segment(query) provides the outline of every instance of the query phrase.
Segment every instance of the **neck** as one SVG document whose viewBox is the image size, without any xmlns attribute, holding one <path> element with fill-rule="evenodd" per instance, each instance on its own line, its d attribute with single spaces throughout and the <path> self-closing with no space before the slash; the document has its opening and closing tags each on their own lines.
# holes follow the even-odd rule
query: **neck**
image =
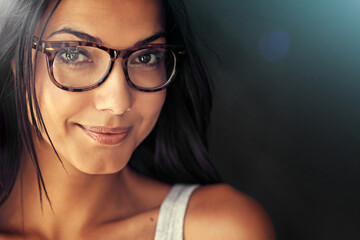
<svg viewBox="0 0 360 240">
<path fill-rule="evenodd" d="M 41 148 L 38 156 L 38 160 L 45 185 L 50 201 L 48 202 L 43 190 L 39 195 L 39 190 L 36 170 L 30 158 L 27 154 L 23 154 L 18 177 L 13 190 L 9 198 L 1 208 L 0 215 L 0 219 L 6 219 L 8 223 L 1 227 L 4 229 L 15 229 L 19 231 L 19 226 L 23 227 L 25 232 L 38 232 L 51 238 L 58 233 L 74 236 L 74 232 L 80 232 L 88 229 L 116 219 L 122 219 L 132 215 L 139 211 L 137 201 L 139 197 L 135 191 L 139 176 L 126 167 L 118 173 L 105 175 L 91 175 L 80 172 L 64 162 L 64 167 L 52 150 L 41 152 Z"/>
</svg>

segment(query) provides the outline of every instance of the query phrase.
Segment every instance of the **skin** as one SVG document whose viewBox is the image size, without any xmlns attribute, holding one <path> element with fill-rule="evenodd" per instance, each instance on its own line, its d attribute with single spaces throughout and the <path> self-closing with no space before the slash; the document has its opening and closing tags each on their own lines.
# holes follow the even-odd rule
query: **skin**
<svg viewBox="0 0 360 240">
<path fill-rule="evenodd" d="M 0 239 L 154 239 L 156 224 L 160 205 L 170 190 L 171 186 L 137 174 L 127 167 L 127 163 L 136 147 L 145 139 L 156 123 L 165 99 L 166 91 L 151 93 L 140 92 L 132 88 L 126 83 L 120 59 L 116 61 L 114 68 L 105 83 L 94 90 L 78 93 L 64 91 L 56 87 L 49 79 L 43 54 L 38 54 L 36 74 L 36 91 L 41 111 L 49 134 L 64 164 L 59 162 L 44 133 L 45 142 L 40 142 L 37 138 L 33 137 L 41 169 L 51 201 L 52 209 L 45 199 L 41 207 L 35 170 L 28 155 L 23 151 L 19 175 L 9 199 L 0 207 Z M 85 32 L 101 39 L 104 46 L 117 49 L 126 49 L 132 47 L 135 43 L 164 30 L 161 8 L 158 0 L 109 0 L 105 1 L 89 0 L 63 0 L 52 17 L 45 31 L 44 39 L 50 41 L 80 40 L 71 34 L 56 34 L 50 37 L 51 33 L 66 27 Z M 184 239 L 240 239 L 273 240 L 274 235 L 271 223 L 264 211 L 255 201 L 227 185 L 213 185 L 202 187 L 195 191 L 190 200 L 185 220 Z M 88 137 L 77 124 L 95 126 L 118 127 L 133 127 L 124 141 L 115 146 L 101 144 Z M 165 38 L 159 38 L 152 43 L 165 43 Z M 21 209 L 21 197 L 23 205 Z"/>
</svg>

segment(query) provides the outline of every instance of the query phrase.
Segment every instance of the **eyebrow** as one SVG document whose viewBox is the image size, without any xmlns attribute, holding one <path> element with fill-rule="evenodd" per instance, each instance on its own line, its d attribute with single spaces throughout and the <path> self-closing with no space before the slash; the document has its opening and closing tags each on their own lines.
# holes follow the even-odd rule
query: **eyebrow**
<svg viewBox="0 0 360 240">
<path fill-rule="evenodd" d="M 99 38 L 91 35 L 87 33 L 72 29 L 73 28 L 71 28 L 66 27 L 52 33 L 48 36 L 48 38 L 54 35 L 64 33 L 71 34 L 82 40 L 96 43 L 100 45 L 103 45 L 103 41 Z M 136 46 L 148 44 L 154 41 L 159 38 L 164 37 L 166 36 L 165 32 L 159 32 L 143 40 L 141 40 L 135 43 L 134 46 Z"/>
</svg>

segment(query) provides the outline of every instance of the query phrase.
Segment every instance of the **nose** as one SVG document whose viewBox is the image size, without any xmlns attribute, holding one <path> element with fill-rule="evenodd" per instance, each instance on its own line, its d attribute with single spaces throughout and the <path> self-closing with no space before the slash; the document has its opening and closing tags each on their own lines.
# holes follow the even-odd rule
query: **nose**
<svg viewBox="0 0 360 240">
<path fill-rule="evenodd" d="M 95 105 L 98 110 L 103 111 L 109 111 L 117 115 L 121 115 L 130 110 L 132 106 L 133 99 L 132 98 L 131 88 L 128 84 L 125 77 L 122 65 L 122 59 L 117 59 L 114 64 L 113 68 L 104 83 L 95 90 Z"/>
</svg>

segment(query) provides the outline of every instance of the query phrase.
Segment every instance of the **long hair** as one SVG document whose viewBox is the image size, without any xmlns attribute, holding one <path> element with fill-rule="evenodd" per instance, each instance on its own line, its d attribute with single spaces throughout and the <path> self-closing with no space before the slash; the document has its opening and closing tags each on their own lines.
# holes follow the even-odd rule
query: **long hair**
<svg viewBox="0 0 360 240">
<path fill-rule="evenodd" d="M 184 4 L 181 0 L 162 0 L 166 21 L 167 42 L 184 46 L 186 53 L 182 60 L 174 83 L 168 88 L 165 102 L 157 123 L 151 133 L 135 151 L 130 160 L 129 165 L 135 170 L 143 174 L 168 183 L 197 183 L 206 184 L 220 182 L 221 180 L 217 172 L 209 160 L 207 138 L 207 131 L 212 103 L 211 86 L 205 65 L 201 59 L 196 44 L 196 38 L 191 28 Z M 34 1 L 20 0 L 0 0 L 0 7 L 0 205 L 7 199 L 17 178 L 22 151 L 28 152 L 37 171 L 38 185 L 41 197 L 43 191 L 49 200 L 46 189 L 39 166 L 32 137 L 33 132 L 41 140 L 40 130 L 46 128 L 41 116 L 36 96 L 35 89 L 34 68 L 32 58 L 32 41 L 36 26 L 45 13 L 51 15 L 61 1 L 41 0 Z M 55 152 L 57 146 L 53 146 Z"/>
</svg>

